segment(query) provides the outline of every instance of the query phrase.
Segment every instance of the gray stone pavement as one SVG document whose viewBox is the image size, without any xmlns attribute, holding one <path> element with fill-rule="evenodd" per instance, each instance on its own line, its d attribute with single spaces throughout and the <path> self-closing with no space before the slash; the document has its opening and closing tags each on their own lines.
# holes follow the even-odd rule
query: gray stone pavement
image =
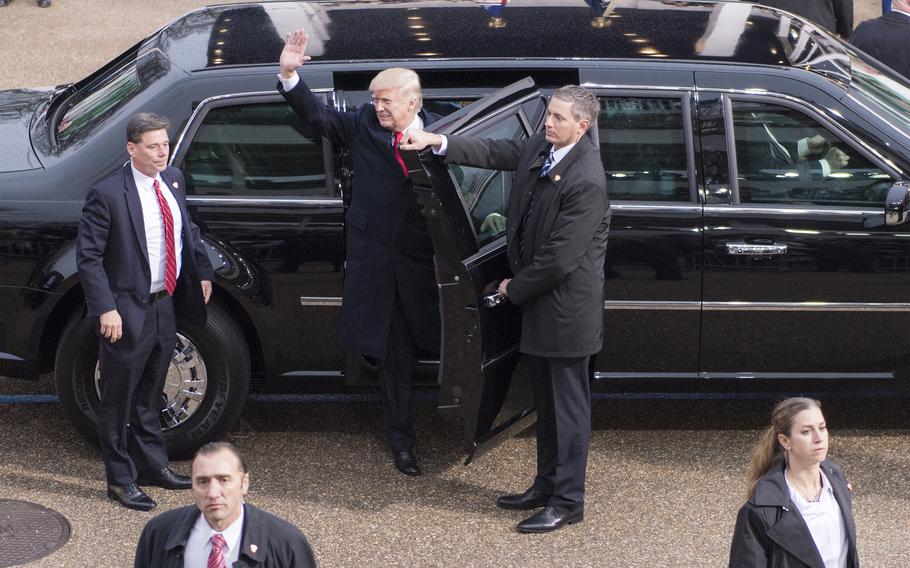
<svg viewBox="0 0 910 568">
<path fill-rule="evenodd" d="M 418 449 L 426 472 L 421 478 L 406 478 L 392 469 L 381 431 L 381 408 L 379 402 L 249 404 L 239 424 L 228 437 L 247 454 L 251 470 L 250 502 L 292 521 L 308 536 L 321 567 L 725 567 L 736 512 L 744 497 L 744 476 L 748 451 L 766 422 L 770 401 L 689 401 L 595 401 L 585 521 L 549 535 L 520 535 L 513 528 L 524 514 L 495 508 L 495 496 L 524 488 L 532 479 L 535 450 L 532 429 L 506 440 L 465 467 L 457 446 L 458 432 L 440 418 L 431 401 L 417 406 Z M 27 500 L 61 512 L 72 523 L 72 537 L 64 547 L 30 567 L 129 566 L 142 526 L 157 512 L 192 503 L 190 493 L 148 489 L 160 508 L 150 513 L 127 511 L 105 497 L 100 453 L 77 436 L 55 404 L 0 404 L 0 498 Z M 866 568 L 906 568 L 910 535 L 910 493 L 907 489 L 910 455 L 910 401 L 826 403 L 826 413 L 833 437 L 831 455 L 852 481 L 861 563 Z M 0 393 L 47 392 L 51 385 L 0 379 Z M 189 462 L 176 462 L 174 468 L 188 473 Z"/>
</svg>

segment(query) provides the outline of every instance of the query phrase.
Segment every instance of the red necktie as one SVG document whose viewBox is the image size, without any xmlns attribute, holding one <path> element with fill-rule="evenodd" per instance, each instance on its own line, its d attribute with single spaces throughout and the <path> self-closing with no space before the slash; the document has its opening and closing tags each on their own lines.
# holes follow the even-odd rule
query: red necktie
<svg viewBox="0 0 910 568">
<path fill-rule="evenodd" d="M 207 562 L 207 568 L 226 568 L 226 561 L 222 549 L 226 545 L 226 541 L 222 534 L 216 533 L 210 538 L 212 547 Z"/>
<path fill-rule="evenodd" d="M 176 278 L 177 274 L 176 263 L 176 253 L 174 235 L 174 223 L 172 213 L 165 198 L 162 193 L 157 178 L 153 183 L 157 198 L 162 219 L 165 247 L 165 288 L 169 295 L 173 295 L 176 285 Z"/>
<path fill-rule="evenodd" d="M 397 161 L 401 167 L 404 173 L 405 177 L 409 177 L 409 173 L 400 152 L 399 147 L 403 134 L 402 132 L 394 132 L 394 139 L 393 148 L 395 157 Z"/>
</svg>

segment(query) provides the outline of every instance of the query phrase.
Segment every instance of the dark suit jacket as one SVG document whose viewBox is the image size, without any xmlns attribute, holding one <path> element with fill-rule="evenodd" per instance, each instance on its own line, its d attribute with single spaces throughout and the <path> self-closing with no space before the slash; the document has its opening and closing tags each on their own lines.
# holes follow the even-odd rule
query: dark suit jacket
<svg viewBox="0 0 910 568">
<path fill-rule="evenodd" d="M 545 177 L 538 175 L 550 145 L 540 133 L 525 141 L 501 140 L 449 136 L 446 161 L 500 170 L 511 170 L 516 172 L 506 211 L 508 258 L 514 276 L 507 288 L 510 301 L 521 306 L 522 316 L 521 353 L 545 357 L 579 357 L 598 353 L 602 346 L 604 272 L 603 268 L 611 213 L 603 166 L 597 146 L 585 135 Z M 528 208 L 531 191 L 534 195 L 532 215 L 525 231 L 524 255 L 520 254 L 518 233 L 521 220 Z"/>
<path fill-rule="evenodd" d="M 312 551 L 304 535 L 293 525 L 267 512 L 260 510 L 250 504 L 245 504 L 239 558 L 232 566 L 236 568 L 247 567 L 278 568 L 315 568 L 316 564 Z M 143 530 L 137 545 L 134 568 L 182 568 L 184 551 L 193 526 L 201 513 L 197 507 L 193 505 L 164 512 L 149 521 Z"/>
<path fill-rule="evenodd" d="M 762 0 L 757 3 L 781 9 L 796 14 L 825 28 L 833 33 L 836 33 L 845 38 L 849 38 L 853 29 L 853 0 Z"/>
<path fill-rule="evenodd" d="M 77 246 L 77 266 L 90 317 L 95 317 L 116 308 L 123 321 L 122 349 L 127 350 L 134 344 L 142 328 L 148 303 L 150 284 L 150 269 L 141 203 L 130 166 L 129 162 L 116 173 L 96 184 L 87 195 L 79 227 Z M 177 168 L 169 167 L 160 175 L 179 205 L 182 222 L 183 253 L 181 270 L 175 292 L 175 310 L 191 324 L 205 326 L 206 312 L 199 280 L 213 280 L 214 272 L 202 245 L 198 229 L 186 211 L 183 174 Z"/>
<path fill-rule="evenodd" d="M 790 498 L 784 475 L 784 463 L 776 465 L 758 481 L 755 493 L 741 509 L 738 514 L 731 547 L 729 563 L 730 568 L 824 568 L 823 562 L 806 523 Z M 829 460 L 825 460 L 820 466 L 830 482 L 844 520 L 848 542 L 848 568 L 858 568 L 855 525 L 852 512 L 851 495 L 842 471 Z"/>
<path fill-rule="evenodd" d="M 907 39 L 910 35 L 910 16 L 895 12 L 889 12 L 881 17 L 863 22 L 857 27 L 850 40 L 853 45 L 875 58 L 910 80 L 910 48 L 907 43 Z"/>
<path fill-rule="evenodd" d="M 343 300 L 341 312 L 341 333 L 344 344 L 350 351 L 381 359 L 386 356 L 392 306 L 397 288 L 404 312 L 417 345 L 426 351 L 439 352 L 440 324 L 432 242 L 409 178 L 404 175 L 391 146 L 392 132 L 380 126 L 372 105 L 365 105 L 353 112 L 340 112 L 323 104 L 301 79 L 291 92 L 285 92 L 279 82 L 278 88 L 290 105 L 306 124 L 306 134 L 325 136 L 334 143 L 350 147 L 354 180 L 352 200 L 346 215 L 346 252 Z M 421 111 L 425 127 L 439 117 Z"/>
</svg>

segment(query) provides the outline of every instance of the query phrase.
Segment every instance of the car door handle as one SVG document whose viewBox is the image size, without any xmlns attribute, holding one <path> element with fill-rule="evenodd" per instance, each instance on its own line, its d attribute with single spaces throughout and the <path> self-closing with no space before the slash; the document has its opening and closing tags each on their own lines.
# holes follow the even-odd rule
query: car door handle
<svg viewBox="0 0 910 568">
<path fill-rule="evenodd" d="M 482 301 L 482 305 L 487 308 L 492 308 L 500 305 L 506 300 L 506 296 L 498 291 L 494 292 L 494 293 L 483 296 Z"/>
<path fill-rule="evenodd" d="M 786 254 L 788 250 L 788 245 L 784 244 L 757 244 L 741 242 L 729 242 L 725 243 L 726 252 L 731 255 L 760 256 L 773 256 Z"/>
</svg>

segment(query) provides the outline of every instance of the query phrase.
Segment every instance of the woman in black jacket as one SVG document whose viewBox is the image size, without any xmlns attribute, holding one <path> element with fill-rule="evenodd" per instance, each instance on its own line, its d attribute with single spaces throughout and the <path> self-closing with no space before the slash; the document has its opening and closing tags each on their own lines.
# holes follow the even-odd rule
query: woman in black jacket
<svg viewBox="0 0 910 568">
<path fill-rule="evenodd" d="M 748 473 L 748 500 L 739 511 L 732 541 L 729 564 L 731 568 L 761 567 L 766 568 L 858 568 L 855 529 L 851 506 L 851 491 L 840 469 L 827 459 L 828 433 L 819 400 L 807 398 L 789 398 L 776 405 L 772 414 L 772 423 L 753 450 Z"/>
</svg>

